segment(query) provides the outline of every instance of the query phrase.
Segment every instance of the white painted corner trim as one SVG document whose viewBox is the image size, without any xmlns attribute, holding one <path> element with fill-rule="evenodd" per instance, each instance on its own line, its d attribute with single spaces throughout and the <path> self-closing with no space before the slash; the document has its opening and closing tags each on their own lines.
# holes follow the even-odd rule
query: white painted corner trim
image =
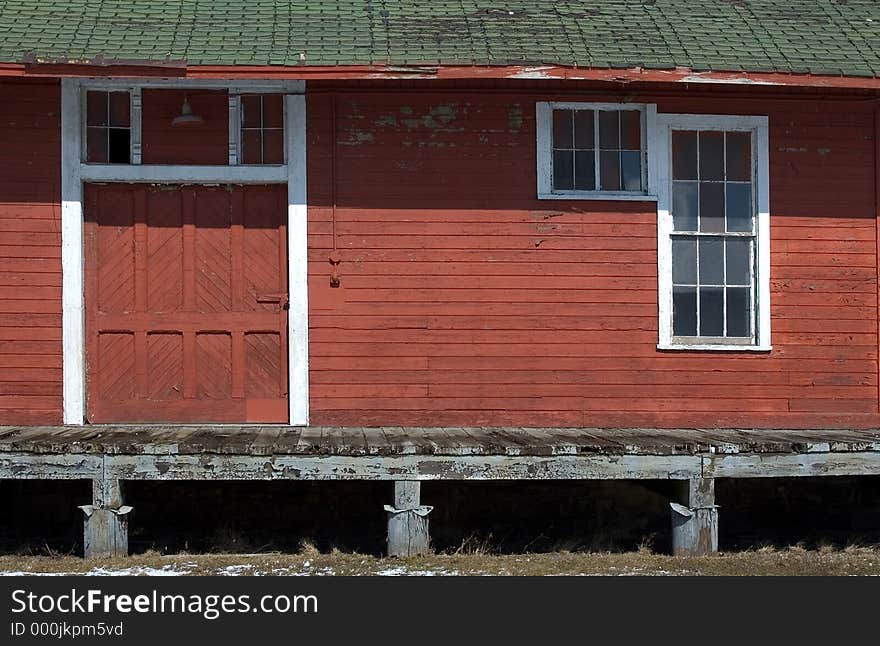
<svg viewBox="0 0 880 646">
<path fill-rule="evenodd" d="M 285 99 L 286 137 L 286 153 L 288 177 L 288 283 L 290 308 L 288 313 L 289 355 L 289 400 L 291 425 L 309 425 L 309 389 L 308 296 L 307 267 L 308 263 L 307 230 L 307 167 L 306 104 L 304 95 L 287 95 Z"/>
<path fill-rule="evenodd" d="M 85 343 L 84 320 L 83 265 L 83 190 L 81 177 L 80 153 L 82 145 L 80 84 L 76 80 L 64 78 L 61 82 L 61 154 L 62 160 L 61 179 L 62 278 L 63 422 L 70 425 L 83 425 L 85 418 Z"/>
<path fill-rule="evenodd" d="M 657 114 L 655 127 L 649 131 L 648 140 L 650 184 L 657 192 L 658 288 L 658 322 L 659 336 L 657 348 L 661 350 L 752 352 L 767 352 L 771 350 L 770 279 L 770 240 L 769 147 L 768 116 L 701 115 L 695 114 Z M 756 225 L 755 304 L 755 319 L 756 331 L 754 344 L 679 344 L 673 342 L 672 325 L 672 167 L 671 132 L 677 130 L 706 130 L 745 131 L 752 133 L 757 215 Z"/>
<path fill-rule="evenodd" d="M 86 418 L 86 387 L 83 218 L 83 182 L 167 183 L 214 184 L 286 184 L 288 189 L 288 261 L 289 321 L 288 358 L 289 424 L 306 426 L 309 421 L 308 344 L 306 108 L 303 80 L 290 82 L 168 79 L 84 79 L 64 78 L 61 83 L 61 203 L 62 253 L 62 321 L 63 423 L 69 425 L 84 425 Z M 286 164 L 270 166 L 238 166 L 238 148 L 230 137 L 229 165 L 205 166 L 140 165 L 140 102 L 142 88 L 196 88 L 229 90 L 230 95 L 242 93 L 285 93 Z M 84 90 L 132 91 L 132 164 L 87 164 L 83 162 Z M 239 127 L 237 111 L 229 119 L 230 134 Z M 229 100 L 230 109 L 239 105 L 236 97 Z"/>
</svg>

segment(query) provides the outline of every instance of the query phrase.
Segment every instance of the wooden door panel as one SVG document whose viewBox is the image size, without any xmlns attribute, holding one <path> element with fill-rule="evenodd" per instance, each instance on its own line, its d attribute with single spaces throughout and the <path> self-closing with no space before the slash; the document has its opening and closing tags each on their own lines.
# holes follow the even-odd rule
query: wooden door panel
<svg viewBox="0 0 880 646">
<path fill-rule="evenodd" d="M 87 367 L 87 417 L 92 422 L 284 422 L 287 418 L 287 309 L 286 194 L 283 187 L 265 186 L 201 188 L 127 185 L 87 186 L 85 212 Z"/>
</svg>

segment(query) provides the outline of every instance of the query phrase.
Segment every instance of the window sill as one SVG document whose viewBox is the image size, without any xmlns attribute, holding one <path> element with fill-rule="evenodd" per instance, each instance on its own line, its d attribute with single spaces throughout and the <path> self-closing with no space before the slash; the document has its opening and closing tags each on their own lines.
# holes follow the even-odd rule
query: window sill
<svg viewBox="0 0 880 646">
<path fill-rule="evenodd" d="M 555 193 L 538 193 L 538 200 L 582 200 L 605 201 L 641 201 L 654 202 L 658 201 L 658 197 L 654 195 L 631 193 L 607 192 L 603 193 L 599 192 L 592 193 L 588 192 L 559 192 Z"/>
<path fill-rule="evenodd" d="M 663 351 L 704 351 L 737 352 L 768 353 L 772 351 L 772 345 L 765 346 L 753 345 L 736 345 L 714 344 L 710 343 L 704 344 L 676 344 L 658 343 L 657 349 Z"/>
</svg>

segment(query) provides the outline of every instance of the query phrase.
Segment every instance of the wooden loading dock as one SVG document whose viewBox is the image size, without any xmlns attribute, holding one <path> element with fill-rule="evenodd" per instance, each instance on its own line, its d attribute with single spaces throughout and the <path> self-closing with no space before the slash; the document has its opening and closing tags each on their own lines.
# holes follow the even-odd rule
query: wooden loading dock
<svg viewBox="0 0 880 646">
<path fill-rule="evenodd" d="M 405 557 L 429 551 L 428 519 L 431 508 L 421 504 L 419 482 L 426 480 L 577 480 L 589 479 L 674 480 L 681 484 L 677 500 L 669 501 L 674 553 L 681 555 L 707 554 L 718 550 L 718 509 L 715 503 L 715 479 L 725 478 L 880 475 L 880 430 L 804 430 L 792 431 L 728 429 L 703 430 L 560 428 L 474 428 L 225 426 L 98 425 L 86 427 L 0 427 L 0 479 L 46 479 L 93 480 L 93 501 L 82 506 L 85 516 L 84 545 L 86 558 L 128 555 L 128 512 L 123 497 L 123 483 L 133 480 L 382 480 L 394 482 L 393 504 L 384 506 L 388 516 L 388 554 Z"/>
</svg>

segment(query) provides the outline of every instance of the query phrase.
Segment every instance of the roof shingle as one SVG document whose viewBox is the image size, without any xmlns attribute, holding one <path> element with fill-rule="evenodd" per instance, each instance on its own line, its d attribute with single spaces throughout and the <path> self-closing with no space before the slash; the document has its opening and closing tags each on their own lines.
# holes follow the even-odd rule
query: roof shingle
<svg viewBox="0 0 880 646">
<path fill-rule="evenodd" d="M 686 68 L 715 71 L 782 72 L 880 77 L 880 2 L 874 0 L 599 0 L 591 2 L 568 0 L 431 1 L 333 0 L 323 2 L 268 0 L 64 0 L 0 0 L 0 62 L 20 62 L 29 54 L 41 60 L 90 60 L 100 56 L 111 59 L 185 61 L 190 65 L 498 65 L 539 64 L 601 68 Z"/>
</svg>

